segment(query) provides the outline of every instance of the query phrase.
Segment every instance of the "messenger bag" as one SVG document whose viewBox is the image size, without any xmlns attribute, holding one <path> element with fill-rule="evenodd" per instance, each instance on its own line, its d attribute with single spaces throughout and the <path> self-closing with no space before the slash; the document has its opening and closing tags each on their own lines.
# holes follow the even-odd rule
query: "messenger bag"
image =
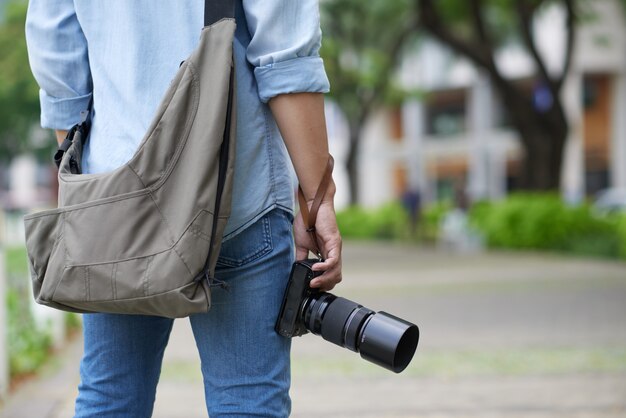
<svg viewBox="0 0 626 418">
<path fill-rule="evenodd" d="M 100 312 L 154 315 L 175 318 L 208 311 L 211 305 L 211 287 L 225 285 L 214 276 L 224 229 L 230 213 L 235 151 L 235 88 L 233 51 L 232 47 L 235 28 L 233 0 L 205 0 L 205 23 L 197 49 L 180 66 L 135 154 L 127 163 L 111 171 L 92 174 L 79 173 L 84 142 L 88 138 L 89 122 L 88 111 L 83 116 L 81 122 L 71 129 L 56 155 L 59 185 L 58 208 L 24 216 L 27 249 L 34 295 L 38 303 L 62 310 L 77 312 Z"/>
</svg>

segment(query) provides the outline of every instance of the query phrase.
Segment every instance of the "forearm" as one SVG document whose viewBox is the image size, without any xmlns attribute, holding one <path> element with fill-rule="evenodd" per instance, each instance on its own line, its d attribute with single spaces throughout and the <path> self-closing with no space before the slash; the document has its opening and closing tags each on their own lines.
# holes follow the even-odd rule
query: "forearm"
<svg viewBox="0 0 626 418">
<path fill-rule="evenodd" d="M 66 130 L 55 130 L 55 133 L 58 144 L 61 145 L 66 136 L 68 131 Z"/>
<path fill-rule="evenodd" d="M 61 130 L 68 129 L 80 120 L 80 112 L 88 107 L 92 90 L 92 82 L 88 56 L 88 44 L 75 12 L 73 0 L 29 0 L 25 28 L 25 36 L 27 43 L 30 67 L 40 88 L 41 122 L 42 127 Z"/>
<path fill-rule="evenodd" d="M 282 94 L 274 97 L 268 102 L 285 143 L 301 186 L 308 202 L 313 199 L 326 169 L 329 155 L 327 135 L 324 111 L 323 93 L 294 93 L 292 94 Z M 332 199 L 335 192 L 335 186 L 332 182 L 326 195 L 326 199 Z"/>
</svg>

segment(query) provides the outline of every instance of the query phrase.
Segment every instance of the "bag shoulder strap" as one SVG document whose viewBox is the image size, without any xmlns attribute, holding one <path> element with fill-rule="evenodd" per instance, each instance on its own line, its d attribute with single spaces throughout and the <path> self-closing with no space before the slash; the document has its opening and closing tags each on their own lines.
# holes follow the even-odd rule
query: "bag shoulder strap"
<svg viewBox="0 0 626 418">
<path fill-rule="evenodd" d="M 326 170 L 321 180 L 317 190 L 312 204 L 310 210 L 309 209 L 302 189 L 299 185 L 298 192 L 298 196 L 299 204 L 306 230 L 310 235 L 315 246 L 316 253 L 319 258 L 322 259 L 321 248 L 317 240 L 317 237 L 315 233 L 315 225 L 318 211 L 324 196 L 325 195 L 332 178 L 332 173 L 334 165 L 334 159 L 330 154 L 329 157 Z"/>
<path fill-rule="evenodd" d="M 209 26 L 223 18 L 234 18 L 234 0 L 205 0 L 204 7 L 204 27 Z"/>
</svg>

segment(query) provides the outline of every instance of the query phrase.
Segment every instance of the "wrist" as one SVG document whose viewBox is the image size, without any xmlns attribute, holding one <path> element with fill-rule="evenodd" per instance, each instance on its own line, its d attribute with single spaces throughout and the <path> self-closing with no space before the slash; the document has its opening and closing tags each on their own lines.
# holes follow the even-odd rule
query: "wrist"
<svg viewBox="0 0 626 418">
<path fill-rule="evenodd" d="M 324 196 L 322 198 L 321 202 L 323 203 L 334 202 L 334 198 L 336 193 L 336 186 L 334 181 L 331 177 L 331 179 L 325 192 Z M 310 208 L 314 200 L 314 194 L 313 196 L 307 197 L 306 202 L 308 207 Z"/>
</svg>

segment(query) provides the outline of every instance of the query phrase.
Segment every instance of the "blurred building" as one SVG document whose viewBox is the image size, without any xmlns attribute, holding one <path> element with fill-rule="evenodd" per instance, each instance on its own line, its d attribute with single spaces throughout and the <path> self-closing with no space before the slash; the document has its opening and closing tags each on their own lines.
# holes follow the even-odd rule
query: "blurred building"
<svg viewBox="0 0 626 418">
<path fill-rule="evenodd" d="M 407 190 L 418 190 L 425 200 L 452 198 L 458 188 L 462 186 L 472 199 L 499 198 L 517 187 L 519 170 L 523 152 L 516 133 L 508 124 L 506 114 L 491 86 L 488 78 L 467 61 L 456 56 L 446 47 L 426 39 L 415 53 L 405 57 L 398 76 L 406 88 L 424 90 L 426 99 L 408 101 L 398 108 L 381 110 L 368 121 L 364 131 L 364 141 L 360 158 L 360 201 L 367 206 L 375 206 L 398 197 Z M 565 197 L 575 201 L 609 187 L 626 187 L 626 19 L 622 6 L 615 0 L 588 2 L 593 8 L 593 18 L 578 27 L 576 44 L 571 69 L 563 89 L 563 100 L 569 116 L 571 132 L 565 152 L 562 181 L 562 192 Z M 536 41 L 550 71 L 560 72 L 565 50 L 565 12 L 554 6 L 543 14 L 534 26 Z M 503 74 L 533 92 L 537 100 L 542 100 L 542 87 L 536 83 L 533 61 L 520 46 L 512 44 L 504 48 L 497 57 L 497 64 Z M 328 108 L 331 148 L 341 158 L 345 153 L 346 128 L 333 108 Z M 338 172 L 340 190 L 348 191 L 344 173 Z M 338 196 L 339 205 L 347 202 L 348 196 Z"/>
</svg>

